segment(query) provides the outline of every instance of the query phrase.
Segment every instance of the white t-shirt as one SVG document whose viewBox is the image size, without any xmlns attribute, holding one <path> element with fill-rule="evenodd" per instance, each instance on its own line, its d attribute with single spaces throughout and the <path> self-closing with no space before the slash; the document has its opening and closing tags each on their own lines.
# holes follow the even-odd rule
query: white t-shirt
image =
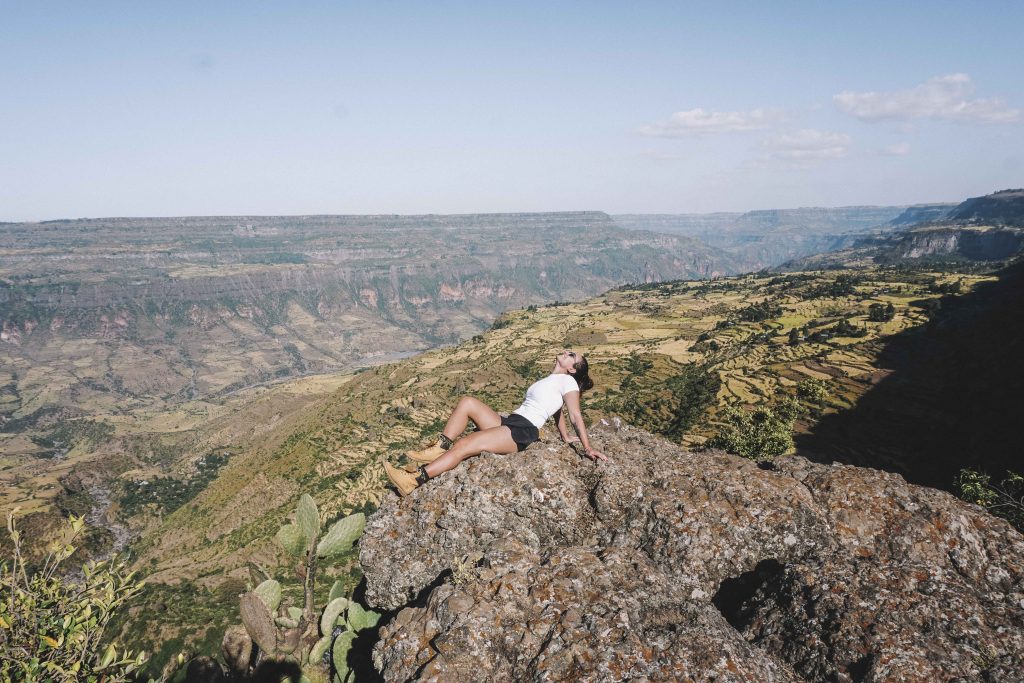
<svg viewBox="0 0 1024 683">
<path fill-rule="evenodd" d="M 547 377 L 536 382 L 527 390 L 524 402 L 513 412 L 526 418 L 539 429 L 550 417 L 560 409 L 563 403 L 563 396 L 570 391 L 579 391 L 579 386 L 574 377 L 568 374 L 552 374 Z"/>
</svg>

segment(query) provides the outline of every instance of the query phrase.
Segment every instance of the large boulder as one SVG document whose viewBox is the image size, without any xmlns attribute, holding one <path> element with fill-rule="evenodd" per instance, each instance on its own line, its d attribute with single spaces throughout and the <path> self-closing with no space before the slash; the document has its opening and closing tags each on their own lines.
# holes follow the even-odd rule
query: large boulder
<svg viewBox="0 0 1024 683">
<path fill-rule="evenodd" d="M 813 464 L 799 457 L 781 458 L 768 471 L 746 460 L 719 453 L 695 453 L 618 422 L 593 429 L 594 444 L 609 456 L 609 462 L 594 464 L 557 442 L 541 441 L 517 455 L 481 455 L 402 498 L 391 496 L 369 520 L 359 549 L 370 605 L 394 612 L 381 628 L 373 659 L 386 680 L 705 681 L 864 681 L 1017 680 L 1024 669 L 1024 539 L 1012 526 L 942 492 L 909 485 L 899 476 L 861 468 Z"/>
</svg>

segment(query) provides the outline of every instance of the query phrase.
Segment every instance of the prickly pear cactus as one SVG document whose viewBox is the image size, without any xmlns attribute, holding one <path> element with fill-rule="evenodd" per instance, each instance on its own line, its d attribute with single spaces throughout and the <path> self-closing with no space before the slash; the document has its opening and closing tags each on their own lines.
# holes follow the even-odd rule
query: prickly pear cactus
<svg viewBox="0 0 1024 683">
<path fill-rule="evenodd" d="M 321 529 L 318 509 L 315 502 L 312 497 L 307 494 L 303 494 L 300 499 L 296 512 L 296 521 L 302 534 L 308 542 L 314 541 L 320 534 Z"/>
<path fill-rule="evenodd" d="M 354 543 L 361 535 L 365 526 L 365 515 L 361 513 L 355 513 L 335 522 L 320 541 L 317 547 L 317 556 L 323 559 L 330 559 L 350 549 Z"/>
<path fill-rule="evenodd" d="M 347 661 L 347 657 L 356 635 L 353 631 L 344 631 L 335 638 L 332 650 L 332 661 L 335 672 L 334 683 L 346 683 L 349 677 L 350 669 Z"/>
<path fill-rule="evenodd" d="M 281 585 L 273 579 L 269 579 L 259 584 L 253 591 L 263 602 L 271 613 L 276 612 L 281 601 L 282 593 Z"/>
<path fill-rule="evenodd" d="M 302 557 L 307 549 L 309 542 L 303 534 L 299 526 L 295 524 L 285 524 L 278 532 L 275 537 L 278 542 L 289 554 L 298 557 Z"/>
<path fill-rule="evenodd" d="M 276 652 L 278 641 L 278 634 L 271 613 L 262 599 L 253 592 L 242 594 L 241 601 L 241 615 L 244 626 L 251 637 L 261 650 L 269 654 Z"/>
<path fill-rule="evenodd" d="M 304 609 L 292 606 L 282 606 L 282 587 L 260 565 L 249 563 L 250 576 L 258 584 L 255 589 L 241 596 L 241 611 L 244 628 L 253 642 L 266 654 L 298 661 L 302 666 L 322 667 L 321 672 L 333 671 L 333 681 L 348 683 L 353 676 L 346 659 L 359 630 L 375 627 L 381 616 L 346 598 L 346 582 L 337 579 L 331 587 L 327 604 L 321 613 L 319 624 L 320 638 L 314 642 L 313 623 L 303 621 Z M 312 595 L 312 580 L 317 560 L 334 558 L 351 549 L 363 532 L 366 517 L 360 512 L 336 521 L 324 532 L 315 501 L 307 494 L 302 494 L 295 511 L 294 522 L 283 524 L 274 538 L 291 555 L 300 559 L 299 575 L 306 584 L 307 596 Z"/>
<path fill-rule="evenodd" d="M 336 598 L 327 605 L 322 615 L 320 623 L 320 630 L 322 635 L 329 635 L 332 631 L 335 624 L 345 609 L 349 607 L 349 601 L 345 598 Z"/>
</svg>

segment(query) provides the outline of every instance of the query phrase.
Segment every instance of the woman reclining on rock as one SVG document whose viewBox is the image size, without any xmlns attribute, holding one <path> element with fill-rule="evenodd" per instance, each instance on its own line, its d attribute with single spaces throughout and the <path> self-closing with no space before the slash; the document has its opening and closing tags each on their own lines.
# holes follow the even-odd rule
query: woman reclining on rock
<svg viewBox="0 0 1024 683">
<path fill-rule="evenodd" d="M 455 467 L 464 460 L 485 451 L 502 454 L 510 454 L 524 449 L 539 438 L 539 428 L 553 415 L 557 414 L 556 425 L 563 442 L 577 441 L 568 437 L 564 417 L 563 405 L 587 456 L 595 460 L 607 460 L 604 455 L 591 447 L 580 409 L 580 394 L 593 386 L 585 356 L 567 350 L 557 355 L 550 375 L 528 387 L 524 403 L 505 419 L 480 400 L 467 396 L 461 398 L 451 415 L 436 444 L 422 450 L 405 453 L 409 459 L 419 464 L 414 474 L 394 467 L 385 460 L 384 465 L 386 473 L 402 495 L 406 495 L 429 479 Z M 466 428 L 471 419 L 479 430 L 455 441 Z"/>
</svg>

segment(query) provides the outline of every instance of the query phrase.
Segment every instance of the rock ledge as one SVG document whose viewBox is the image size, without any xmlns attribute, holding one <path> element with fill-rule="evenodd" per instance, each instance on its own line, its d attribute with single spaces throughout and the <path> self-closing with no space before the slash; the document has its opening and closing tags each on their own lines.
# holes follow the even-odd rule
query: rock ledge
<svg viewBox="0 0 1024 683">
<path fill-rule="evenodd" d="M 703 681 L 1019 681 L 1024 667 L 1024 538 L 1006 523 L 939 491 L 910 485 L 897 475 L 856 467 L 816 465 L 796 456 L 778 459 L 770 472 L 733 455 L 689 453 L 646 432 L 617 423 L 595 426 L 593 440 L 611 462 L 594 465 L 558 442 L 540 441 L 518 455 L 481 455 L 403 499 L 392 495 L 369 520 L 359 551 L 370 605 L 398 612 L 383 626 L 373 659 L 386 680 Z"/>
</svg>

